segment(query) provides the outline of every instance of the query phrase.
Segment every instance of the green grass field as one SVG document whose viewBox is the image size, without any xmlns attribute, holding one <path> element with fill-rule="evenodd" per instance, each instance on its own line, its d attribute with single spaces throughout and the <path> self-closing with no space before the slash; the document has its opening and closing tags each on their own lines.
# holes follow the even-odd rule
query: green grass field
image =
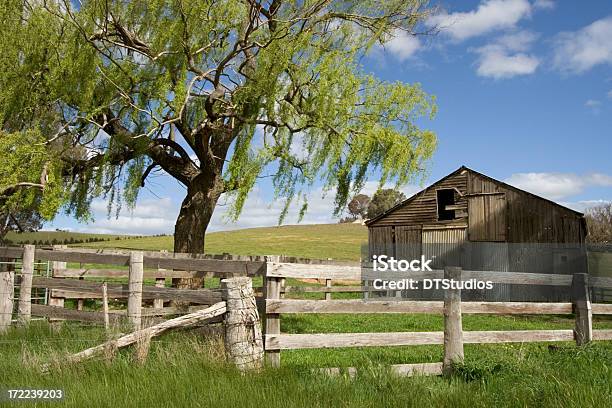
<svg viewBox="0 0 612 408">
<path fill-rule="evenodd" d="M 228 253 L 238 255 L 283 255 L 319 259 L 333 258 L 339 260 L 360 260 L 361 245 L 367 243 L 367 227 L 357 224 L 321 224 L 319 225 L 294 225 L 275 227 L 256 228 L 222 232 L 215 232 L 207 234 L 205 248 L 207 253 L 217 254 Z M 111 248 L 153 250 L 173 250 L 173 236 L 162 236 L 160 237 L 147 237 L 116 241 L 108 241 L 79 245 L 94 248 Z"/>
<path fill-rule="evenodd" d="M 76 365 L 61 364 L 62 356 L 102 342 L 105 337 L 99 328 L 67 324 L 59 334 L 53 334 L 44 323 L 34 322 L 29 329 L 17 328 L 1 338 L 0 385 L 9 388 L 62 388 L 66 396 L 63 403 L 40 404 L 36 406 L 105 407 L 379 407 L 604 407 L 612 405 L 612 342 L 602 342 L 578 349 L 571 343 L 558 344 L 551 350 L 546 344 L 465 346 L 466 363 L 453 378 L 429 377 L 400 378 L 389 373 L 380 364 L 440 361 L 443 348 L 434 346 L 338 349 L 293 351 L 282 354 L 283 366 L 280 370 L 267 369 L 260 373 L 241 375 L 223 360 L 221 340 L 215 337 L 204 337 L 193 331 L 166 334 L 153 341 L 149 357 L 144 365 L 135 364 L 130 349 L 123 350 L 112 361 L 96 360 Z M 391 326 L 378 317 L 341 317 L 335 321 L 328 320 L 300 321 L 288 315 L 281 323 L 290 332 L 330 329 L 334 331 L 354 330 L 358 327 L 374 331 L 402 329 L 440 329 L 441 318 L 427 316 L 398 318 Z M 537 321 L 526 319 L 472 317 L 465 325 L 485 329 L 540 326 Z M 313 372 L 312 368 L 328 365 L 353 365 L 361 369 L 357 377 L 329 377 Z M 57 364 L 50 374 L 40 374 L 38 367 L 49 360 Z M 569 323 L 553 319 L 541 322 L 543 327 L 557 327 Z M 30 405 L 20 402 L 15 407 Z"/>
<path fill-rule="evenodd" d="M 440 362 L 443 354 L 442 346 L 384 347 L 297 350 L 282 352 L 282 369 L 268 369 L 256 374 L 241 375 L 224 361 L 221 341 L 213 336 L 204 337 L 196 331 L 183 331 L 166 334 L 154 339 L 148 361 L 143 365 L 134 364 L 131 348 L 122 350 L 113 361 L 99 360 L 68 366 L 60 364 L 50 375 L 43 375 L 37 369 L 43 362 L 60 361 L 65 354 L 82 350 L 105 341 L 105 335 L 99 327 L 75 323 L 65 324 L 61 332 L 53 334 L 44 322 L 34 322 L 30 328 L 14 328 L 0 339 L 0 387 L 63 388 L 67 396 L 63 403 L 49 403 L 48 406 L 159 407 L 329 407 L 596 407 L 612 406 L 612 342 L 596 342 L 586 347 L 577 348 L 573 343 L 557 343 L 552 349 L 545 343 L 485 345 L 465 345 L 466 363 L 453 378 L 431 377 L 400 378 L 384 370 L 389 364 Z M 359 259 L 360 247 L 367 239 L 367 230 L 360 225 L 346 224 L 252 229 L 208 234 L 207 251 L 213 253 L 252 254 L 281 254 L 310 258 Z M 281 316 L 281 328 L 283 333 L 438 331 L 443 329 L 443 317 L 439 315 L 346 315 L 288 315 Z M 465 315 L 463 321 L 464 330 L 572 329 L 574 322 L 572 316 L 503 316 Z M 172 249 L 171 237 L 148 237 L 88 244 L 93 247 L 116 247 L 153 250 Z M 351 367 L 360 367 L 360 374 L 354 379 L 343 376 L 333 378 L 312 372 L 317 367 Z M 595 329 L 612 329 L 612 316 L 595 316 Z M 286 285 L 307 285 L 290 278 Z M 100 308 L 98 303 L 90 300 L 85 307 Z M 334 294 L 336 298 L 354 297 L 356 294 Z M 219 280 L 210 280 L 207 286 L 217 286 Z M 303 296 L 320 299 L 321 294 L 308 294 Z M 253 284 L 260 287 L 262 279 L 256 279 Z M 13 406 L 28 406 L 22 402 Z M 292 298 L 301 294 L 287 294 Z"/>
</svg>

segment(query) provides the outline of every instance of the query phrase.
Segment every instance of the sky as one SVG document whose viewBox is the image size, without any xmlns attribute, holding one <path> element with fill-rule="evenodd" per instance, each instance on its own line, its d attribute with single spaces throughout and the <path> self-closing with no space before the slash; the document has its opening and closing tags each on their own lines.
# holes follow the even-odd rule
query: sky
<svg viewBox="0 0 612 408">
<path fill-rule="evenodd" d="M 399 33 L 384 47 L 378 47 L 361 61 L 364 69 L 387 81 L 420 82 L 425 91 L 436 96 L 439 111 L 433 120 L 418 123 L 438 134 L 438 148 L 428 165 L 426 178 L 421 184 L 402 186 L 407 197 L 464 165 L 495 178 L 581 211 L 591 206 L 612 201 L 612 0 L 573 1 L 567 0 L 463 0 L 438 2 L 439 11 L 426 21 L 424 28 L 436 28 L 438 33 L 413 36 Z M 124 210 L 118 216 L 108 216 L 106 202 L 96 199 L 92 206 L 95 222 L 80 225 L 72 217 L 61 215 L 44 228 L 79 231 L 144 235 L 172 233 L 185 189 L 167 176 L 159 175 L 143 190 L 134 211 Z M 270 184 L 263 180 L 252 192 L 239 219 L 234 222 L 226 218 L 223 198 L 218 206 L 208 231 L 277 225 L 282 203 L 271 201 L 273 194 Z M 301 223 L 330 223 L 339 220 L 333 216 L 333 191 L 326 195 L 315 185 L 310 193 L 309 210 Z M 371 195 L 379 184 L 373 173 L 363 192 Z M 285 224 L 297 223 L 298 207 L 292 207 Z"/>
</svg>

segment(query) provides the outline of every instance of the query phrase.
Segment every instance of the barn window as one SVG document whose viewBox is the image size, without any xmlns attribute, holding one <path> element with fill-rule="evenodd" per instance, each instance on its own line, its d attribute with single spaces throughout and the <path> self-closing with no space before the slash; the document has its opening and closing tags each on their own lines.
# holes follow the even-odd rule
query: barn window
<svg viewBox="0 0 612 408">
<path fill-rule="evenodd" d="M 437 204 L 438 220 L 442 221 L 445 220 L 451 220 L 455 219 L 455 209 L 448 209 L 449 206 L 455 206 L 455 195 L 453 189 L 441 189 L 437 191 Z"/>
</svg>

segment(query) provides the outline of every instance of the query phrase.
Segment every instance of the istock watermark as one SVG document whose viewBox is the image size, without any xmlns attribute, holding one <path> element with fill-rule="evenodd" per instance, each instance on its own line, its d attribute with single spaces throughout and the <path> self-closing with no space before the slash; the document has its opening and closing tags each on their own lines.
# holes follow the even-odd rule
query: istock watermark
<svg viewBox="0 0 612 408">
<path fill-rule="evenodd" d="M 410 290 L 423 289 L 427 290 L 431 289 L 440 290 L 456 289 L 465 290 L 489 290 L 493 289 L 493 282 L 474 279 L 456 281 L 452 279 L 436 278 L 431 279 L 425 278 L 421 280 L 409 279 L 393 279 L 389 280 L 381 279 L 374 279 L 372 282 L 372 286 L 374 290 Z"/>
<path fill-rule="evenodd" d="M 494 285 L 492 281 L 466 277 L 458 280 L 444 278 L 444 268 L 436 259 L 436 255 L 429 257 L 424 254 L 420 254 L 410 251 L 415 255 L 413 259 L 397 257 L 385 254 L 375 254 L 368 257 L 372 261 L 363 268 L 363 282 L 370 295 L 366 299 L 377 300 L 390 297 L 394 300 L 409 299 L 414 299 L 418 297 L 432 298 L 441 296 L 441 291 L 458 289 L 464 291 L 488 291 L 493 289 Z"/>
<path fill-rule="evenodd" d="M 423 255 L 418 259 L 409 260 L 403 259 L 395 259 L 394 257 L 385 255 L 372 255 L 373 263 L 373 270 L 377 272 L 394 271 L 404 272 L 411 271 L 417 272 L 418 271 L 432 271 L 430 265 L 433 261 L 433 259 L 428 259 Z"/>
</svg>

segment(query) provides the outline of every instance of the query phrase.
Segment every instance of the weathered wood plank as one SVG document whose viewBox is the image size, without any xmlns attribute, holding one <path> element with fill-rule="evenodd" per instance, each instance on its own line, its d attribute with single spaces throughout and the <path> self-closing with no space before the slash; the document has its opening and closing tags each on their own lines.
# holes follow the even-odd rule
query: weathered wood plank
<svg viewBox="0 0 612 408">
<path fill-rule="evenodd" d="M 65 357 L 66 362 L 74 363 L 90 359 L 105 352 L 106 350 L 122 348 L 146 338 L 151 338 L 160 334 L 168 330 L 180 327 L 184 327 L 203 322 L 226 313 L 226 302 L 219 302 L 206 309 L 165 321 L 155 325 L 123 336 L 118 339 L 110 341 L 69 356 Z M 41 367 L 43 372 L 48 372 L 51 367 L 48 363 Z"/>
<path fill-rule="evenodd" d="M 612 340 L 612 330 L 603 330 L 599 329 L 601 330 L 593 330 L 593 340 Z"/>
<path fill-rule="evenodd" d="M 464 331 L 463 336 L 464 343 L 478 344 L 497 343 L 514 343 L 543 342 L 570 341 L 574 341 L 574 334 L 573 330 L 519 330 L 515 331 L 474 331 L 468 332 Z"/>
<path fill-rule="evenodd" d="M 575 336 L 577 345 L 584 345 L 588 343 L 592 340 L 592 314 L 588 281 L 588 275 L 584 273 L 577 273 L 573 275 L 572 287 L 571 288 L 575 314 Z"/>
<path fill-rule="evenodd" d="M 268 267 L 267 276 L 272 277 L 299 278 L 333 279 L 352 280 L 361 280 L 361 268 L 358 264 L 352 265 L 311 265 L 301 264 L 281 263 L 271 262 Z"/>
<path fill-rule="evenodd" d="M 75 278 L 80 277 L 111 278 L 127 278 L 129 273 L 128 269 L 112 269 L 80 268 L 69 268 L 65 269 L 58 269 L 54 276 L 55 277 Z M 163 278 L 185 278 L 204 277 L 208 272 L 201 271 L 159 270 L 144 270 L 144 278 L 150 279 Z"/>
<path fill-rule="evenodd" d="M 443 343 L 443 332 L 400 332 L 390 333 L 336 333 L 314 334 L 266 334 L 266 350 L 318 348 L 353 347 L 376 346 L 430 345 Z"/>
<path fill-rule="evenodd" d="M 612 304 L 592 303 L 591 306 L 592 314 L 599 314 L 612 315 Z"/>
<path fill-rule="evenodd" d="M 589 286 L 592 287 L 605 288 L 612 289 L 612 278 L 604 277 L 589 277 Z"/>
<path fill-rule="evenodd" d="M 368 288 L 364 286 L 333 286 L 329 287 L 325 286 L 286 286 L 281 290 L 285 293 L 327 293 L 325 292 L 334 293 L 355 293 L 364 292 L 368 291 Z"/>
<path fill-rule="evenodd" d="M 25 245 L 24 248 L 20 285 L 20 290 L 18 308 L 18 319 L 21 324 L 28 324 L 31 319 L 31 298 L 32 284 L 34 269 L 35 257 L 34 259 L 35 249 L 35 245 Z"/>
<path fill-rule="evenodd" d="M 130 255 L 130 264 L 128 290 L 129 290 L 127 312 L 128 318 L 133 327 L 134 330 L 140 330 L 142 321 L 141 316 L 142 303 L 143 281 L 143 274 L 144 270 L 143 263 L 143 253 L 139 251 L 133 251 Z"/>
<path fill-rule="evenodd" d="M 345 300 L 328 300 L 330 301 L 319 300 L 283 299 L 279 300 L 273 299 L 267 299 L 266 304 L 266 313 L 353 313 L 357 314 L 370 313 L 442 313 L 443 307 L 443 303 L 438 301 L 380 301 L 369 300 L 367 301 L 355 299 Z"/>
<path fill-rule="evenodd" d="M 165 288 L 150 286 L 143 286 L 143 299 L 153 299 L 157 298 L 167 300 L 174 300 L 197 303 L 208 304 L 212 304 L 221 301 L 221 292 L 208 289 L 199 289 L 195 290 L 191 289 Z M 71 292 L 80 292 L 81 298 L 101 298 L 102 290 L 102 283 L 69 279 L 58 279 L 42 277 L 34 277 L 32 287 L 43 288 L 58 289 Z M 107 283 L 109 298 L 127 298 L 129 293 L 128 285 L 122 284 L 115 284 Z M 71 293 L 54 292 L 53 296 L 59 296 L 70 298 Z"/>
<path fill-rule="evenodd" d="M 265 292 L 264 294 L 267 299 L 275 300 L 280 299 L 281 291 L 281 285 L 280 278 L 265 276 Z M 266 310 L 265 331 L 265 335 L 276 335 L 280 334 L 280 315 L 277 313 L 268 313 Z M 267 347 L 264 347 L 266 359 L 272 367 L 280 367 L 280 351 L 269 350 Z"/>
<path fill-rule="evenodd" d="M 14 272 L 9 270 L 8 265 L 4 264 L 0 264 L 0 334 L 8 330 L 11 324 L 14 304 L 14 281 L 15 279 Z M 4 260 L 1 257 L 0 260 Z"/>
<path fill-rule="evenodd" d="M 426 313 L 439 314 L 443 312 L 443 301 L 392 301 L 364 300 L 353 299 L 347 300 L 333 300 L 329 301 L 293 299 L 267 299 L 266 312 L 271 313 L 354 313 L 358 314 L 367 313 Z M 462 302 L 462 314 L 572 314 L 572 303 L 566 303 L 507 302 Z"/>
<path fill-rule="evenodd" d="M 266 335 L 266 350 L 318 348 L 353 347 L 384 346 L 401 346 L 443 344 L 444 332 L 389 332 L 385 333 L 335 333 L 313 334 L 290 334 Z M 573 341 L 574 337 L 573 330 L 528 330 L 524 331 L 463 331 L 463 342 L 472 344 L 483 343 L 492 343 Z M 607 332 L 600 335 L 607 336 Z"/>
<path fill-rule="evenodd" d="M 23 248 L 19 247 L 0 247 L 0 258 L 10 258 L 14 259 L 23 257 Z"/>
<path fill-rule="evenodd" d="M 529 302 L 462 302 L 462 313 L 465 314 L 572 314 L 572 303 L 567 302 L 563 303 Z"/>
<path fill-rule="evenodd" d="M 178 254 L 170 253 L 166 254 L 155 252 L 148 252 L 143 258 L 144 268 L 160 269 L 171 269 L 212 272 L 253 276 L 263 274 L 263 269 L 266 263 L 262 261 L 238 261 L 207 259 L 198 259 L 196 255 L 186 254 Z M 84 263 L 96 264 L 129 265 L 129 253 L 82 252 L 70 251 L 55 251 L 38 249 L 36 252 L 36 259 L 48 261 L 58 261 Z"/>
<path fill-rule="evenodd" d="M 62 319 L 98 323 L 105 323 L 105 316 L 103 312 L 87 311 L 82 311 L 60 307 L 36 304 L 32 304 L 32 315 L 45 317 L 55 319 Z M 123 316 L 121 314 L 109 313 L 109 323 L 118 324 Z"/>
<path fill-rule="evenodd" d="M 444 347 L 443 368 L 444 374 L 450 374 L 454 369 L 454 365 L 462 363 L 464 359 L 462 319 L 461 308 L 461 289 L 450 289 L 445 291 L 444 296 Z M 444 273 L 445 279 L 460 281 L 461 277 L 461 268 L 457 267 L 446 267 Z"/>
</svg>

